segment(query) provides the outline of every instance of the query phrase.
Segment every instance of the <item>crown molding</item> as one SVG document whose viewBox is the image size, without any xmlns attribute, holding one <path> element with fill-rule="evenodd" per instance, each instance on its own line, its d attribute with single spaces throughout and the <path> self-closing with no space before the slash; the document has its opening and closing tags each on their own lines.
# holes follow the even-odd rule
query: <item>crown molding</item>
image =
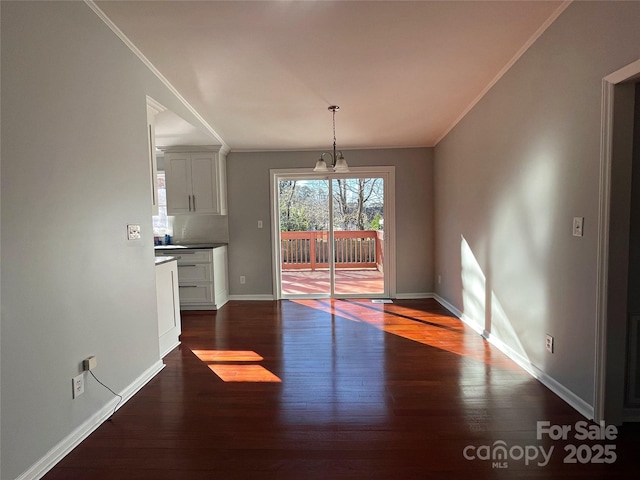
<svg viewBox="0 0 640 480">
<path fill-rule="evenodd" d="M 452 131 L 457 125 L 476 105 L 511 68 L 537 40 L 558 17 L 563 13 L 573 0 L 564 0 L 561 4 L 548 18 L 497 74 L 493 79 L 447 128 L 438 136 L 433 144 L 434 147 Z"/>
<path fill-rule="evenodd" d="M 203 152 L 226 153 L 223 145 L 175 145 L 177 146 L 159 147 L 162 152 L 167 153 L 175 153 L 198 152 Z"/>
<path fill-rule="evenodd" d="M 147 95 L 146 97 L 147 107 L 151 109 L 152 110 L 154 115 L 156 115 L 167 110 L 168 109 L 151 97 Z"/>
<path fill-rule="evenodd" d="M 314 152 L 319 153 L 325 151 L 329 151 L 330 146 L 323 146 L 325 147 L 309 148 L 299 148 L 293 147 L 289 148 L 285 147 L 279 148 L 275 147 L 271 148 L 233 148 L 232 153 L 279 153 Z M 388 150 L 411 149 L 429 149 L 435 146 L 426 144 L 424 145 L 390 146 L 357 147 L 339 148 L 343 153 L 355 151 L 378 150 Z"/>
<path fill-rule="evenodd" d="M 95 3 L 93 0 L 84 0 L 85 4 L 94 11 L 94 12 L 142 62 L 178 99 L 202 124 L 211 135 L 218 140 L 223 147 L 229 148 L 221 137 L 195 109 L 180 93 L 168 80 L 115 24 Z"/>
</svg>

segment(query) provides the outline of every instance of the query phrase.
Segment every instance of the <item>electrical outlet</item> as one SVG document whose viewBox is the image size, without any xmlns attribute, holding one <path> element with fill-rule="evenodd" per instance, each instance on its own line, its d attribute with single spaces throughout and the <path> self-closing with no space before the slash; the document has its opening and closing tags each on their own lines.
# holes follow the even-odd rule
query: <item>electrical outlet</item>
<svg viewBox="0 0 640 480">
<path fill-rule="evenodd" d="M 90 371 L 97 367 L 97 358 L 94 356 L 90 356 L 83 360 L 83 370 L 86 371 Z"/>
<path fill-rule="evenodd" d="M 263 222 L 262 220 L 258 220 L 257 224 L 257 228 L 260 229 L 264 228 L 263 227 Z"/>
<path fill-rule="evenodd" d="M 80 374 L 72 378 L 72 398 L 74 399 L 83 394 L 84 392 L 84 374 Z"/>
<path fill-rule="evenodd" d="M 127 226 L 127 230 L 128 240 L 137 240 L 141 238 L 141 229 L 140 225 L 132 224 L 128 224 Z"/>
<path fill-rule="evenodd" d="M 548 334 L 546 334 L 545 339 L 545 346 L 546 350 L 550 353 L 554 353 L 554 337 Z"/>
<path fill-rule="evenodd" d="M 240 284 L 245 284 L 246 282 L 246 277 L 244 276 L 240 276 L 240 280 L 239 278 Z"/>
</svg>

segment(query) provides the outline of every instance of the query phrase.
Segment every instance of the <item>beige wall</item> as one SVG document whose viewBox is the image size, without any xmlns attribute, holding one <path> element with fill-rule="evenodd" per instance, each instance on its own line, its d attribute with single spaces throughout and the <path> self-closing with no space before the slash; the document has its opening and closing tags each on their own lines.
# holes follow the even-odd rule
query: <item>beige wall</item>
<svg viewBox="0 0 640 480">
<path fill-rule="evenodd" d="M 640 2 L 574 2 L 462 121 L 435 149 L 435 243 L 436 275 L 443 275 L 438 293 L 532 365 L 588 405 L 593 405 L 594 385 L 596 292 L 601 105 L 601 78 L 640 57 Z M 575 215 L 585 217 L 584 237 L 572 237 L 572 219 Z M 556 350 L 553 356 L 544 351 L 545 332 L 555 336 Z"/>
<path fill-rule="evenodd" d="M 97 376 L 119 393 L 157 363 L 159 358 L 146 123 L 146 94 L 151 96 L 196 126 L 198 121 L 83 2 L 0 2 L 1 7 L 2 76 L 1 255 L 2 322 L 1 329 L 1 479 L 15 479 L 114 399 L 110 393 L 87 376 L 84 395 L 72 400 L 70 380 L 80 372 L 82 359 L 94 354 L 98 359 Z M 141 224 L 144 241 L 126 242 L 126 224 Z"/>
<path fill-rule="evenodd" d="M 235 295 L 269 295 L 273 294 L 271 251 L 269 189 L 269 169 L 300 168 L 312 168 L 320 152 L 279 152 L 237 153 L 231 152 L 228 157 L 227 170 L 229 214 L 229 272 L 230 294 Z M 425 294 L 433 291 L 433 232 L 432 149 L 416 148 L 410 149 L 361 150 L 344 151 L 350 166 L 392 165 L 396 167 L 396 202 L 397 294 Z M 265 228 L 257 230 L 257 220 L 263 220 Z M 246 278 L 246 285 L 240 285 L 238 279 L 243 274 Z"/>
</svg>

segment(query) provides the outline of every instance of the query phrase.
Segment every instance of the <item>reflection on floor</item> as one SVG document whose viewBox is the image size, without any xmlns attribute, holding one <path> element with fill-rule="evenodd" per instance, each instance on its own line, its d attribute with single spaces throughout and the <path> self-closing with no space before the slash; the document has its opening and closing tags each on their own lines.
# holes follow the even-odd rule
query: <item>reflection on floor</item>
<svg viewBox="0 0 640 480">
<path fill-rule="evenodd" d="M 164 358 L 165 368 L 43 478 L 47 480 L 212 480 L 329 480 L 520 479 L 635 479 L 640 468 L 638 450 L 639 426 L 625 423 L 614 440 L 590 441 L 576 439 L 575 423 L 586 419 L 432 299 L 395 300 L 393 304 L 374 304 L 369 300 L 304 300 L 288 301 L 232 301 L 216 312 L 183 312 L 181 344 Z M 537 436 L 538 421 L 573 428 L 566 440 Z M 613 453 L 617 456 L 613 464 L 602 461 Z M 544 464 L 541 449 L 551 458 Z"/>
</svg>

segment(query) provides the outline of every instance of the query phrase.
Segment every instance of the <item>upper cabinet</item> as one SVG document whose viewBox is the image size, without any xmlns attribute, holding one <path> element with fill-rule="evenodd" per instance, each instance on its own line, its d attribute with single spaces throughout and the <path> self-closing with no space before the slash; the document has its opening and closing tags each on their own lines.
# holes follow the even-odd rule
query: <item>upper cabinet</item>
<svg viewBox="0 0 640 480">
<path fill-rule="evenodd" d="M 212 214 L 227 215 L 226 174 L 226 154 L 222 151 L 220 146 L 180 146 L 165 149 L 165 172 L 168 215 L 191 214 Z"/>
<path fill-rule="evenodd" d="M 147 130 L 148 152 L 149 175 L 151 191 L 151 195 L 152 215 L 158 215 L 158 198 L 157 171 L 156 146 L 155 139 L 155 115 L 167 109 L 149 96 L 147 96 Z"/>
</svg>

